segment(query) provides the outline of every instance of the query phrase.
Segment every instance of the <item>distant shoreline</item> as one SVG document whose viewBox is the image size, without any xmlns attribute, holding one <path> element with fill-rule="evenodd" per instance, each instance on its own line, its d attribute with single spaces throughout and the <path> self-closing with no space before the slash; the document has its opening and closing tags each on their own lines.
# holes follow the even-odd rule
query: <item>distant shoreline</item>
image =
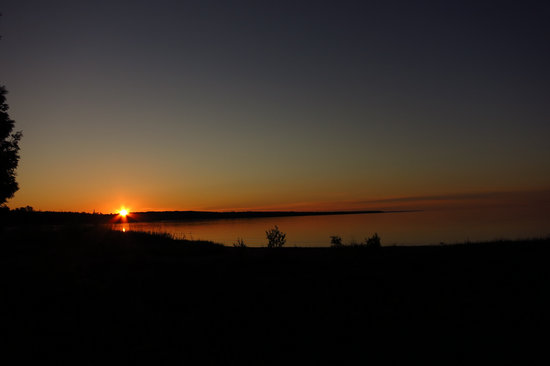
<svg viewBox="0 0 550 366">
<path fill-rule="evenodd" d="M 386 213 L 386 211 L 376 210 L 370 210 L 368 211 L 321 211 L 317 212 L 313 211 L 230 211 L 226 212 L 216 211 L 160 211 L 138 212 L 129 215 L 129 222 L 133 221 L 138 222 L 142 221 L 146 222 L 157 221 L 182 221 L 193 220 L 216 219 L 231 219 L 254 218 L 288 217 L 307 216 L 349 215 L 354 214 L 371 214 Z"/>
<path fill-rule="evenodd" d="M 368 214 L 394 213 L 405 212 L 416 212 L 420 210 L 385 211 L 379 210 L 339 211 L 231 211 L 227 212 L 215 211 L 161 211 L 131 212 L 124 220 L 117 214 L 85 213 L 72 212 L 38 211 L 11 210 L 0 213 L 3 222 L 8 225 L 19 224 L 104 224 L 124 222 L 147 222 L 170 221 L 187 221 L 208 220 L 258 218 L 285 217 L 316 216 L 343 215 Z"/>
</svg>

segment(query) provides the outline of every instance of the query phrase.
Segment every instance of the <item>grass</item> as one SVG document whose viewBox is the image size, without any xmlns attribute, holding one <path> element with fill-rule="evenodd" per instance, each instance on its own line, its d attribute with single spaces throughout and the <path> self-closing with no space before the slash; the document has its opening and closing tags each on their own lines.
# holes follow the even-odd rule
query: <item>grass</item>
<svg viewBox="0 0 550 366">
<path fill-rule="evenodd" d="M 0 285 L 2 291 L 4 348 L 17 356 L 20 363 L 53 361 L 58 364 L 247 364 L 396 363 L 431 360 L 445 365 L 478 363 L 525 364 L 536 361 L 538 345 L 535 331 L 547 329 L 549 301 L 548 290 L 550 271 L 547 261 L 550 248 L 548 239 L 423 247 L 383 247 L 375 251 L 365 247 L 325 248 L 233 248 L 206 242 L 175 240 L 166 235 L 131 232 L 116 232 L 90 227 L 76 227 L 66 230 L 27 229 L 1 232 Z"/>
</svg>

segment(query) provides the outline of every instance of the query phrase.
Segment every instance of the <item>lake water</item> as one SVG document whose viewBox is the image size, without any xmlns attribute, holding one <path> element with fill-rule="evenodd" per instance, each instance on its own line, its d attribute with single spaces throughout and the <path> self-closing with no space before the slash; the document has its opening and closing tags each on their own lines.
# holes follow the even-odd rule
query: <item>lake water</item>
<svg viewBox="0 0 550 366">
<path fill-rule="evenodd" d="M 382 240 L 382 245 L 414 245 L 464 242 L 469 241 L 485 241 L 499 239 L 517 239 L 550 236 L 550 217 L 547 210 L 534 210 L 530 207 L 517 207 L 511 208 L 495 207 L 471 208 L 436 209 L 414 212 L 317 216 L 233 219 L 186 222 L 121 223 L 112 225 L 114 229 L 127 231 L 132 230 L 139 231 L 168 233 L 178 238 L 209 240 L 231 246 L 239 238 L 243 239 L 246 245 L 251 247 L 266 246 L 265 231 L 276 225 L 287 234 L 287 246 L 311 247 L 316 246 L 330 246 L 330 235 L 340 235 L 345 245 L 354 242 L 363 242 L 365 238 L 378 233 Z"/>
</svg>

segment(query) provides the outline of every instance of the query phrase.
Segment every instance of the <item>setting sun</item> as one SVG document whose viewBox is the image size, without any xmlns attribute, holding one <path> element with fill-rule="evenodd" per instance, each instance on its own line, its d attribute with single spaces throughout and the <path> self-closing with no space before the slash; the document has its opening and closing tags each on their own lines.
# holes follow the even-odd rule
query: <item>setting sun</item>
<svg viewBox="0 0 550 366">
<path fill-rule="evenodd" d="M 123 217 L 127 216 L 128 214 L 128 210 L 124 209 L 122 209 L 119 211 L 119 215 Z"/>
</svg>

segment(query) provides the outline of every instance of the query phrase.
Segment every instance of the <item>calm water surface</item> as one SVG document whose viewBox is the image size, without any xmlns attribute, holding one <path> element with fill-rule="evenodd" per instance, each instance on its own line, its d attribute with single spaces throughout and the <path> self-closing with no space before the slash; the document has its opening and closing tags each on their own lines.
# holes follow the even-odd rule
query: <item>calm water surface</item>
<svg viewBox="0 0 550 366">
<path fill-rule="evenodd" d="M 287 234 L 287 246 L 330 246 L 330 235 L 338 235 L 342 237 L 345 244 L 362 241 L 376 232 L 381 236 L 383 246 L 396 244 L 409 245 L 452 243 L 471 241 L 484 241 L 498 239 L 514 239 L 550 236 L 550 216 L 546 210 L 535 210 L 525 207 L 517 207 L 510 209 L 498 207 L 438 209 L 415 212 L 318 216 L 234 219 L 186 222 L 164 222 L 115 224 L 114 229 L 127 231 L 132 230 L 139 231 L 168 233 L 178 238 L 210 240 L 231 246 L 238 238 L 242 238 L 247 246 L 265 246 L 267 242 L 265 235 L 266 230 L 278 225 L 279 229 Z"/>
</svg>

